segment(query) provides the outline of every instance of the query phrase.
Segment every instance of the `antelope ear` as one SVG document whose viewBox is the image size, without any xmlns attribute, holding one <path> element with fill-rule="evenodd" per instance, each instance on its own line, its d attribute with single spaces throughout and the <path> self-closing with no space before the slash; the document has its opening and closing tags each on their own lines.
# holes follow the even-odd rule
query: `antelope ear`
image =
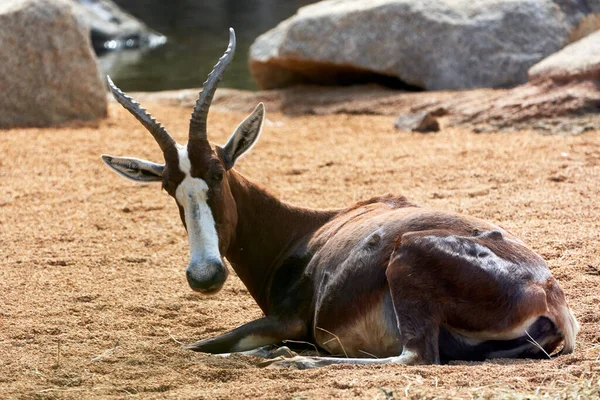
<svg viewBox="0 0 600 400">
<path fill-rule="evenodd" d="M 237 159 L 251 148 L 256 141 L 261 131 L 263 125 L 265 110 L 264 105 L 261 101 L 254 110 L 237 128 L 227 143 L 223 148 L 223 152 L 225 167 L 228 170 L 233 167 Z"/>
<path fill-rule="evenodd" d="M 126 178 L 139 182 L 145 182 L 162 181 L 164 165 L 154 163 L 149 161 L 133 158 L 116 157 L 108 155 L 102 155 L 103 161 L 114 171 Z"/>
</svg>

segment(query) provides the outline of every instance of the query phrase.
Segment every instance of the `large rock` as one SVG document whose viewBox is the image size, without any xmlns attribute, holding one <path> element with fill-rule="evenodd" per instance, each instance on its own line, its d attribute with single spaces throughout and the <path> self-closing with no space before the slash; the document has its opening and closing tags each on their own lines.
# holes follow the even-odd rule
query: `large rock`
<svg viewBox="0 0 600 400">
<path fill-rule="evenodd" d="M 530 81 L 534 82 L 542 80 L 550 80 L 563 82 L 582 79 L 589 79 L 600 80 L 600 30 L 576 42 L 571 44 L 560 51 L 546 58 L 535 65 L 529 71 L 529 77 Z"/>
<path fill-rule="evenodd" d="M 90 43 L 89 32 L 74 15 L 72 3 L 65 0 L 1 0 L 0 5 L 0 117 L 0 127 L 31 126 L 46 126 L 74 119 L 83 120 L 91 120 L 105 117 L 107 104 L 105 94 L 105 90 Z"/>
<path fill-rule="evenodd" d="M 510 87 L 527 81 L 527 70 L 543 58 L 557 51 L 568 43 L 570 34 L 585 15 L 594 11 L 582 0 L 374 0 L 326 0 L 300 9 L 297 14 L 259 37 L 252 46 L 250 52 L 250 65 L 252 74 L 262 88 L 278 88 L 300 83 L 347 83 L 372 73 L 394 77 L 408 84 L 431 90 L 485 87 Z"/>
</svg>

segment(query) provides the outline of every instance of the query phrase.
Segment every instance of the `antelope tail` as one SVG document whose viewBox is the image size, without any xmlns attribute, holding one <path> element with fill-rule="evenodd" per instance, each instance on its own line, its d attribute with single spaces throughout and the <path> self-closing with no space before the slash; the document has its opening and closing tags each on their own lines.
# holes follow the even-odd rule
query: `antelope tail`
<svg viewBox="0 0 600 400">
<path fill-rule="evenodd" d="M 560 310 L 561 314 L 559 318 L 556 319 L 556 323 L 557 327 L 562 333 L 564 337 L 564 344 L 560 354 L 567 354 L 572 353 L 575 347 L 575 337 L 579 330 L 579 325 L 575 317 L 572 312 L 567 305 L 563 305 Z"/>
</svg>

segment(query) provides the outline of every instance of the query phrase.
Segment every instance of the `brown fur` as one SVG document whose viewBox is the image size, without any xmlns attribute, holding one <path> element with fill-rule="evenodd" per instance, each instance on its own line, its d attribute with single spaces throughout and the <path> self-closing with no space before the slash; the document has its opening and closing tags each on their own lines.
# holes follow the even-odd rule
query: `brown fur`
<svg viewBox="0 0 600 400">
<path fill-rule="evenodd" d="M 223 181 L 222 192 L 231 194 L 226 203 L 212 209 L 215 214 L 235 213 L 237 222 L 228 227 L 219 226 L 219 236 L 229 243 L 225 255 L 266 315 L 302 324 L 304 328 L 291 335 L 271 338 L 273 342 L 290 339 L 314 341 L 325 350 L 356 357 L 366 357 L 370 354 L 380 357 L 397 356 L 398 348 L 411 353 L 411 363 L 439 363 L 440 358 L 437 340 L 440 327 L 445 326 L 454 331 L 483 340 L 514 339 L 539 317 L 546 316 L 568 337 L 575 329 L 568 330 L 568 308 L 558 286 L 548 284 L 553 279 L 544 261 L 510 233 L 492 224 L 475 218 L 419 208 L 402 197 L 386 196 L 369 199 L 342 210 L 319 211 L 294 207 L 281 202 L 231 169 Z M 490 257 L 506 274 L 482 267 L 478 259 Z M 210 352 L 210 338 L 189 346 L 195 350 Z M 392 315 L 391 319 L 383 319 L 368 333 L 364 324 L 374 324 L 373 315 Z M 553 352 L 559 343 L 555 340 L 545 344 L 545 351 Z M 385 293 L 390 293 L 394 302 L 384 302 Z M 460 247 L 465 257 L 456 257 L 455 253 Z"/>
</svg>

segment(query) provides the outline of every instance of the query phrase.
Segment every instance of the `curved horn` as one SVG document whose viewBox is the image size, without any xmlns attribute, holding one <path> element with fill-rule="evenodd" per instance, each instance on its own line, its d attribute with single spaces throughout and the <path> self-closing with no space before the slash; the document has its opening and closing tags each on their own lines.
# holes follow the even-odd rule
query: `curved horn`
<svg viewBox="0 0 600 400">
<path fill-rule="evenodd" d="M 175 140 L 172 138 L 162 125 L 141 107 L 140 104 L 122 92 L 119 88 L 115 86 L 109 75 L 107 79 L 110 90 L 116 100 L 120 104 L 132 114 L 152 135 L 164 153 L 171 147 L 176 144 Z"/>
<path fill-rule="evenodd" d="M 213 69 L 204 83 L 203 88 L 200 94 L 193 111 L 190 122 L 189 135 L 189 139 L 195 138 L 198 139 L 207 139 L 207 121 L 208 111 L 217 86 L 234 55 L 236 44 L 235 31 L 231 27 L 229 31 L 230 35 L 228 48 Z"/>
</svg>

